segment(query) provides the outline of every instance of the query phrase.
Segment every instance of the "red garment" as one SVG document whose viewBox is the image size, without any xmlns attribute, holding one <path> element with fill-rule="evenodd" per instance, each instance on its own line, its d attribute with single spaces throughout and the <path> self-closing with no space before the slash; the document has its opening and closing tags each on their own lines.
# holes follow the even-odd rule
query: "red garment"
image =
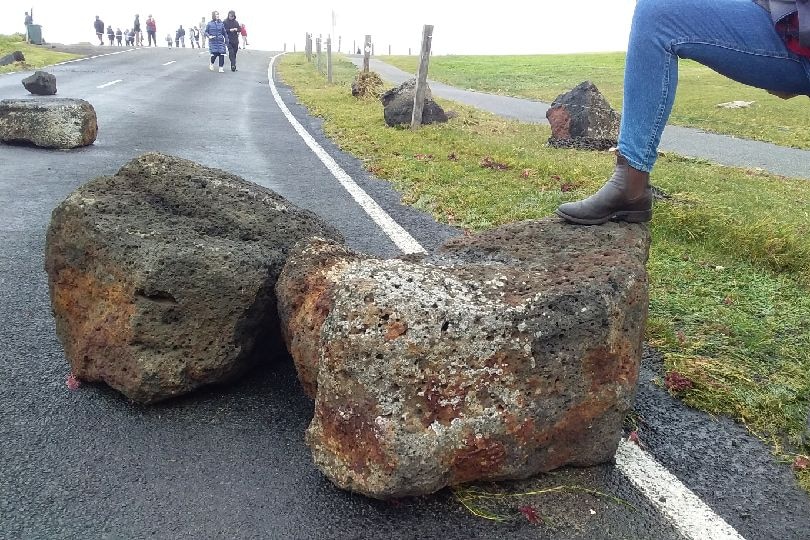
<svg viewBox="0 0 810 540">
<path fill-rule="evenodd" d="M 247 36 L 246 27 L 243 23 L 240 27 L 240 34 L 243 36 Z"/>
<path fill-rule="evenodd" d="M 794 13 L 783 20 L 776 25 L 777 31 L 784 37 L 787 48 L 796 54 L 810 58 L 810 47 L 803 47 L 800 43 L 798 37 L 799 24 L 798 21 L 798 14 Z"/>
</svg>

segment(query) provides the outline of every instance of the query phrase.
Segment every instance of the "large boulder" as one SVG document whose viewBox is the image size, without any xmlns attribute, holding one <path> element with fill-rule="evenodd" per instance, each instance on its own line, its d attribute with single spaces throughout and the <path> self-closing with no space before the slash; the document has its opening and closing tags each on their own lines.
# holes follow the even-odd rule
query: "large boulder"
<svg viewBox="0 0 810 540">
<path fill-rule="evenodd" d="M 53 74 L 43 71 L 36 71 L 35 73 L 23 79 L 22 82 L 23 86 L 31 93 L 37 95 L 53 95 L 57 93 L 56 78 Z"/>
<path fill-rule="evenodd" d="M 274 350 L 284 350 L 279 334 L 274 286 L 289 251 L 296 242 L 313 234 L 339 240 L 341 235 L 310 212 L 298 208 L 270 190 L 220 170 L 210 168 L 179 158 L 153 153 L 140 156 L 123 166 L 114 176 L 96 178 L 78 188 L 54 210 L 47 234 L 45 263 L 57 331 L 74 375 L 80 380 L 105 382 L 137 402 L 150 403 L 183 394 L 202 386 L 231 380 L 258 362 L 268 362 Z"/>
<path fill-rule="evenodd" d="M 41 147 L 49 148 L 68 149 L 90 145 L 96 140 L 98 129 L 96 113 L 92 105 L 81 99 L 42 97 L 25 99 L 8 99 L 0 101 L 0 140 L 7 143 L 28 143 Z"/>
<path fill-rule="evenodd" d="M 25 58 L 24 54 L 20 51 L 14 51 L 6 55 L 0 57 L 0 66 L 8 65 L 17 62 L 24 62 Z"/>
<path fill-rule="evenodd" d="M 619 441 L 624 417 L 630 409 L 636 387 L 647 308 L 646 261 L 650 239 L 646 226 L 611 223 L 601 227 L 576 227 L 551 219 L 504 226 L 481 234 L 451 240 L 436 254 L 419 261 L 412 258 L 383 260 L 351 252 L 333 241 L 313 240 L 296 248 L 277 283 L 282 327 L 305 389 L 315 397 L 315 413 L 306 437 L 317 466 L 339 487 L 379 498 L 425 494 L 462 482 L 519 479 L 566 465 L 588 466 L 612 460 Z"/>
<path fill-rule="evenodd" d="M 403 82 L 400 86 L 390 89 L 381 96 L 381 101 L 384 107 L 384 117 L 386 124 L 392 127 L 397 125 L 406 124 L 411 125 L 416 86 L 416 78 Z M 448 117 L 444 110 L 433 99 L 429 85 L 426 89 L 422 120 L 422 124 L 427 124 L 447 122 Z"/>
<path fill-rule="evenodd" d="M 605 150 L 617 145 L 621 116 L 609 104 L 593 83 L 584 81 L 571 90 L 555 98 L 545 115 L 551 126 L 552 134 L 548 142 L 551 147 L 569 147 L 586 149 Z"/>
</svg>

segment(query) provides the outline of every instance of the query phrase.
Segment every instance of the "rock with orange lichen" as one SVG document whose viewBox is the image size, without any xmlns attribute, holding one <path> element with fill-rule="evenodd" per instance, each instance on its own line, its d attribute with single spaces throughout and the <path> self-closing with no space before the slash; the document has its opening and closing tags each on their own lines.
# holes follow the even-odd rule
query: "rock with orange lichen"
<svg viewBox="0 0 810 540">
<path fill-rule="evenodd" d="M 295 249 L 277 284 L 283 329 L 305 387 L 315 398 L 315 414 L 306 436 L 318 468 L 339 487 L 378 498 L 428 494 L 447 486 L 477 480 L 519 479 L 567 465 L 588 466 L 612 460 L 619 441 L 623 419 L 631 406 L 636 388 L 647 305 L 646 261 L 650 239 L 646 226 L 611 223 L 601 227 L 575 227 L 550 219 L 515 224 L 449 241 L 437 253 L 420 260 L 414 258 L 382 260 L 356 254 L 333 242 L 317 239 Z M 294 303 L 285 299 L 291 282 L 299 283 Z"/>
<path fill-rule="evenodd" d="M 229 381 L 260 361 L 267 361 L 280 342 L 274 286 L 291 247 L 302 238 L 315 235 L 338 239 L 340 235 L 310 212 L 299 209 L 272 191 L 220 170 L 209 168 L 183 159 L 157 154 L 145 154 L 124 165 L 115 176 L 97 178 L 76 189 L 54 210 L 47 235 L 45 261 L 57 331 L 73 373 L 80 380 L 105 382 L 136 402 L 151 403 L 183 394 L 205 385 Z"/>
</svg>

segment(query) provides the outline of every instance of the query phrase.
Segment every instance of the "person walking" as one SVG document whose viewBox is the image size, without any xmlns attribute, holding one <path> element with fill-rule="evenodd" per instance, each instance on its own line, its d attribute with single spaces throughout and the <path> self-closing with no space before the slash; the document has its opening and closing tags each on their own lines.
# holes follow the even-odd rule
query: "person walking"
<svg viewBox="0 0 810 540">
<path fill-rule="evenodd" d="M 122 46 L 123 33 L 121 29 L 117 27 L 115 35 L 116 41 L 117 46 Z"/>
<path fill-rule="evenodd" d="M 175 41 L 175 47 L 185 47 L 185 38 L 186 32 L 184 28 L 180 25 L 176 32 Z"/>
<path fill-rule="evenodd" d="M 110 24 L 107 28 L 107 36 L 109 41 L 109 45 L 112 46 L 114 45 L 115 33 Z"/>
<path fill-rule="evenodd" d="M 199 28 L 202 35 L 201 34 L 202 43 L 202 47 L 206 46 L 207 39 L 207 35 L 205 31 L 207 24 L 205 17 L 203 17 L 200 24 Z"/>
<path fill-rule="evenodd" d="M 692 59 L 742 84 L 763 89 L 785 99 L 801 95 L 810 95 L 810 9 L 796 8 L 800 3 L 765 0 L 638 0 L 633 16 L 625 65 L 622 112 L 615 169 L 611 177 L 596 193 L 585 199 L 560 205 L 555 213 L 570 223 L 594 226 L 608 221 L 643 222 L 651 220 L 653 197 L 649 177 L 658 155 L 658 145 L 673 106 L 678 79 L 678 58 Z"/>
<path fill-rule="evenodd" d="M 240 25 L 236 19 L 235 11 L 229 11 L 225 22 L 224 23 L 226 34 L 228 37 L 228 41 L 227 45 L 231 71 L 234 72 L 237 70 L 236 65 L 236 58 L 239 47 L 240 33 Z"/>
<path fill-rule="evenodd" d="M 97 37 L 99 41 L 99 45 L 102 46 L 104 45 L 103 39 L 104 31 L 104 23 L 97 14 L 94 23 L 94 27 Z"/>
<path fill-rule="evenodd" d="M 136 14 L 133 25 L 132 32 L 134 32 L 134 38 L 135 36 L 134 44 L 140 48 L 143 44 L 141 24 L 139 18 L 139 14 Z"/>
<path fill-rule="evenodd" d="M 171 34 L 168 34 L 167 32 L 166 38 L 165 38 L 167 42 L 167 47 L 172 48 L 172 43 L 173 43 Z"/>
<path fill-rule="evenodd" d="M 247 33 L 245 24 L 244 23 L 240 25 L 240 33 L 242 40 L 242 47 L 244 50 L 248 46 L 247 37 Z"/>
<path fill-rule="evenodd" d="M 151 14 L 147 17 L 146 25 L 148 42 L 148 46 L 157 46 L 156 33 L 156 23 Z"/>
<path fill-rule="evenodd" d="M 189 39 L 192 49 L 196 47 L 196 48 L 200 48 L 199 39 L 199 30 L 196 26 L 192 26 L 189 31 Z"/>
<path fill-rule="evenodd" d="M 209 45 L 209 51 L 211 55 L 209 70 L 214 71 L 214 63 L 218 57 L 219 65 L 219 72 L 224 74 L 224 56 L 226 52 L 226 43 L 227 37 L 224 23 L 220 20 L 218 11 L 212 12 L 212 19 L 207 23 L 205 31 Z"/>
</svg>

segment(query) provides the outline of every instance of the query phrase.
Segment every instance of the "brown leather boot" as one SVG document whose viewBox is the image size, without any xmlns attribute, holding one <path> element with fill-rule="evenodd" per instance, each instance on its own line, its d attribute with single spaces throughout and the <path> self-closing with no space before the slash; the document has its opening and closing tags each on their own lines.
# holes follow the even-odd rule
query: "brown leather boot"
<svg viewBox="0 0 810 540">
<path fill-rule="evenodd" d="M 649 173 L 637 170 L 630 166 L 624 157 L 617 153 L 617 162 L 612 176 L 598 192 L 585 199 L 560 205 L 556 211 L 557 215 L 569 222 L 578 224 L 591 225 L 603 224 L 610 220 L 636 223 L 650 221 L 652 217 L 652 193 L 649 183 Z"/>
</svg>

